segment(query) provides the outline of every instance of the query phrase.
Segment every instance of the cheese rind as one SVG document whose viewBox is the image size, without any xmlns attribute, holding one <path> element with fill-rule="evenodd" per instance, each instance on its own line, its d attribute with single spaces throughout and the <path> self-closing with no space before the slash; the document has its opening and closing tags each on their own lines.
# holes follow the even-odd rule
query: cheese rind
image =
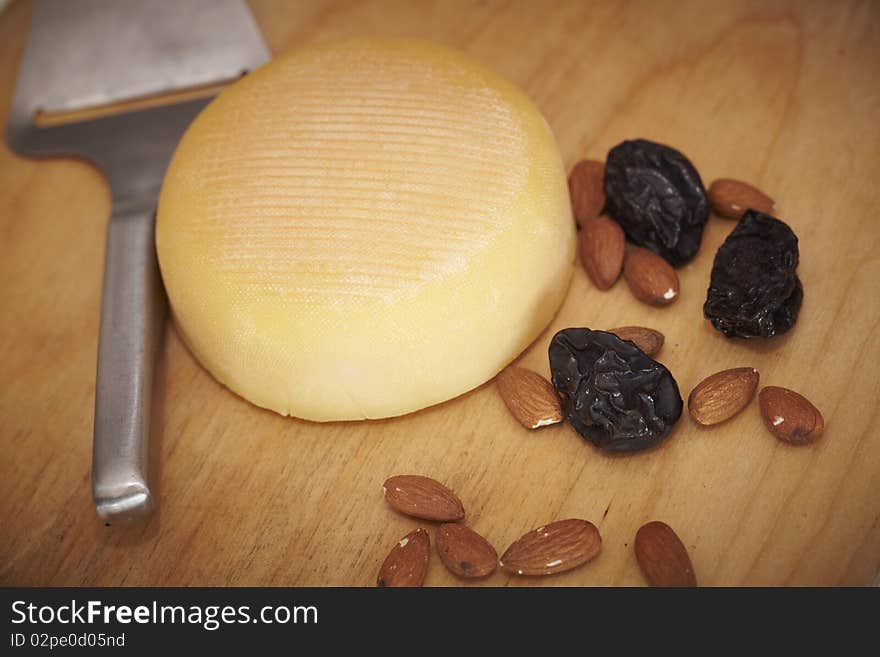
<svg viewBox="0 0 880 657">
<path fill-rule="evenodd" d="M 550 127 L 521 90 L 462 54 L 427 42 L 387 39 L 358 39 L 306 47 L 279 57 L 222 92 L 191 125 L 173 157 L 160 195 L 156 241 L 161 270 L 177 327 L 195 355 L 216 378 L 256 405 L 302 418 L 321 421 L 389 417 L 414 411 L 453 398 L 487 381 L 514 358 L 545 328 L 563 300 L 572 271 L 575 239 L 564 169 Z"/>
</svg>

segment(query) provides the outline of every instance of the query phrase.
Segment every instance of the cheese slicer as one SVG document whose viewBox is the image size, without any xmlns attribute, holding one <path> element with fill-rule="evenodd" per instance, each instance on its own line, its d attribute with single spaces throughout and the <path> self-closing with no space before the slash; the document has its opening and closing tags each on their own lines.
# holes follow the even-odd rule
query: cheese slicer
<svg viewBox="0 0 880 657">
<path fill-rule="evenodd" d="M 154 236 L 156 202 L 164 173 L 176 145 L 189 123 L 222 87 L 270 58 L 268 50 L 244 0 L 178 0 L 172 3 L 135 0 L 35 0 L 30 30 L 7 123 L 7 139 L 13 151 L 26 156 L 72 156 L 86 159 L 103 171 L 110 187 L 112 210 L 107 229 L 97 371 L 92 473 L 93 496 L 98 516 L 108 523 L 148 517 L 153 505 L 147 473 L 153 374 L 167 310 L 155 253 Z"/>
</svg>

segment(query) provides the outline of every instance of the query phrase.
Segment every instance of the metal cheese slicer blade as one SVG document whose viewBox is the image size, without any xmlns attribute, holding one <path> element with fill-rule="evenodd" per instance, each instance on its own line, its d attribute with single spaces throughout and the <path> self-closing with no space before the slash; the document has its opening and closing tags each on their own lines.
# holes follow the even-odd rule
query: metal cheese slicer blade
<svg viewBox="0 0 880 657">
<path fill-rule="evenodd" d="M 268 60 L 270 55 L 243 0 L 178 0 L 172 3 L 137 0 L 36 0 L 7 128 L 7 140 L 14 151 L 27 156 L 78 156 L 93 162 L 107 176 L 112 198 L 112 215 L 108 223 L 98 357 L 92 478 L 97 515 L 109 522 L 146 517 L 153 505 L 147 477 L 147 453 L 153 373 L 167 310 L 154 247 L 155 210 L 159 189 L 169 160 L 184 130 L 220 87 Z"/>
</svg>

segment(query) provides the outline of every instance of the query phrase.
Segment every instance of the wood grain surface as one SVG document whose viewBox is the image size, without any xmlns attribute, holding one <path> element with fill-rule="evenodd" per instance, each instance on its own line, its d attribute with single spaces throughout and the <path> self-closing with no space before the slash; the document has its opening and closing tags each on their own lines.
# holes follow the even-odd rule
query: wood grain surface
<svg viewBox="0 0 880 657">
<path fill-rule="evenodd" d="M 492 382 L 448 403 L 394 420 L 320 425 L 277 416 L 251 406 L 217 384 L 193 359 L 169 325 L 155 396 L 152 464 L 159 509 L 145 526 L 105 527 L 94 514 L 90 493 L 91 433 L 104 228 L 110 210 L 106 187 L 99 173 L 80 161 L 24 161 L 0 146 L 0 369 L 0 585 L 372 585 L 386 553 L 419 523 L 394 512 L 382 501 L 381 484 L 392 473 L 427 473 L 451 486 L 464 501 L 468 523 L 501 551 L 527 530 L 556 519 L 579 517 L 595 522 L 605 540 L 601 556 L 583 568 L 547 579 L 510 577 L 497 571 L 483 585 L 644 585 L 632 548 L 638 526 L 655 518 L 673 526 L 688 548 L 701 585 L 865 585 L 873 582 L 880 563 L 880 330 L 880 192 L 880 4 L 873 2 L 462 2 L 254 0 L 252 8 L 273 52 L 315 40 L 358 34 L 428 37 L 463 49 L 521 85 L 542 109 L 555 132 L 568 167 L 582 157 L 600 158 L 623 138 L 644 137 L 668 143 L 688 154 L 707 183 L 718 177 L 741 177 L 768 192 L 800 238 L 804 306 L 792 333 L 764 344 L 729 341 L 710 328 L 700 316 L 713 255 L 734 223 L 712 217 L 699 256 L 681 271 L 681 299 L 661 310 L 635 302 L 623 281 L 604 293 L 592 287 L 579 267 L 566 303 L 552 325 L 519 360 L 547 376 L 546 348 L 553 331 L 565 326 L 651 325 L 667 335 L 659 357 L 674 373 L 685 396 L 705 375 L 729 367 L 755 366 L 763 384 L 793 387 L 811 399 L 825 415 L 826 434 L 808 448 L 781 444 L 762 426 L 755 400 L 741 415 L 715 428 L 699 428 L 686 415 L 662 448 L 626 457 L 606 457 L 562 424 L 528 433 L 508 414 Z M 0 117 L 4 122 L 30 13 L 29 3 L 19 0 L 0 13 Z M 426 584 L 459 585 L 434 555 Z"/>
</svg>

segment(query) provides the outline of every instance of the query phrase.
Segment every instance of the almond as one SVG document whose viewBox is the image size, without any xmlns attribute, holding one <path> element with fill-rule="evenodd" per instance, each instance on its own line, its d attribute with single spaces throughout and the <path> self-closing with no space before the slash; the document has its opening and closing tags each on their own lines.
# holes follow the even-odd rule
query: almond
<svg viewBox="0 0 880 657">
<path fill-rule="evenodd" d="M 797 392 L 782 387 L 768 386 L 762 389 L 759 395 L 760 410 L 766 426 L 772 434 L 782 441 L 794 444 L 807 444 L 813 442 L 822 435 L 824 428 L 824 420 L 818 409 L 809 401 Z"/>
<path fill-rule="evenodd" d="M 463 578 L 476 578 L 488 576 L 495 570 L 498 558 L 497 552 L 487 540 L 470 528 L 460 523 L 447 523 L 440 525 L 437 531 L 436 538 L 437 549 L 442 562 L 454 574 Z"/>
<path fill-rule="evenodd" d="M 386 558 L 381 567 L 377 579 L 377 587 L 418 587 L 422 586 L 427 573 L 430 554 L 430 541 L 426 530 L 419 528 L 409 533 L 398 542 Z"/>
<path fill-rule="evenodd" d="M 387 502 L 396 510 L 407 515 L 422 519 L 446 522 L 459 520 L 464 517 L 463 505 L 454 492 L 442 484 L 428 477 L 417 475 L 398 475 L 390 478 L 383 484 L 383 491 Z"/>
<path fill-rule="evenodd" d="M 604 179 L 604 162 L 586 159 L 579 162 L 574 166 L 569 176 L 569 188 L 573 214 L 579 226 L 600 214 L 605 204 Z"/>
<path fill-rule="evenodd" d="M 745 408 L 754 397 L 759 381 L 759 373 L 755 368 L 744 367 L 725 370 L 711 375 L 698 384 L 691 392 L 688 398 L 688 410 L 693 419 L 701 425 L 714 425 L 729 419 Z"/>
<path fill-rule="evenodd" d="M 512 415 L 526 428 L 533 429 L 561 422 L 563 417 L 558 396 L 552 384 L 542 376 L 530 370 L 516 366 L 509 366 L 497 375 L 497 383 L 500 395 Z"/>
<path fill-rule="evenodd" d="M 711 184 L 708 191 L 708 198 L 711 206 L 715 213 L 723 217 L 739 220 L 748 209 L 754 209 L 764 213 L 772 214 L 775 207 L 774 201 L 760 190 L 747 183 L 732 179 L 718 179 Z"/>
<path fill-rule="evenodd" d="M 634 547 L 637 560 L 645 576 L 652 586 L 665 587 L 696 587 L 697 583 L 693 568 L 685 546 L 673 530 L 664 522 L 654 521 L 642 526 L 637 532 Z"/>
<path fill-rule="evenodd" d="M 619 278 L 623 264 L 625 249 L 625 238 L 623 230 L 619 224 L 605 215 L 599 216 L 583 221 L 580 237 L 581 258 L 585 271 L 596 286 L 603 290 L 610 288 Z"/>
<path fill-rule="evenodd" d="M 624 276 L 631 291 L 636 298 L 645 303 L 660 306 L 670 304 L 679 296 L 679 280 L 675 271 L 669 263 L 660 256 L 644 248 L 636 247 L 627 252 L 624 268 Z"/>
<path fill-rule="evenodd" d="M 570 570 L 591 560 L 600 552 L 602 543 L 601 537 L 596 527 L 590 522 L 579 519 L 569 519 L 554 522 L 531 531 L 524 535 L 512 544 L 503 555 L 499 563 L 502 569 L 510 573 L 520 575 L 547 575 Z"/>
<path fill-rule="evenodd" d="M 656 330 L 648 328 L 635 326 L 627 326 L 608 330 L 623 340 L 631 341 L 648 356 L 652 356 L 658 353 L 664 344 L 664 335 Z"/>
</svg>

